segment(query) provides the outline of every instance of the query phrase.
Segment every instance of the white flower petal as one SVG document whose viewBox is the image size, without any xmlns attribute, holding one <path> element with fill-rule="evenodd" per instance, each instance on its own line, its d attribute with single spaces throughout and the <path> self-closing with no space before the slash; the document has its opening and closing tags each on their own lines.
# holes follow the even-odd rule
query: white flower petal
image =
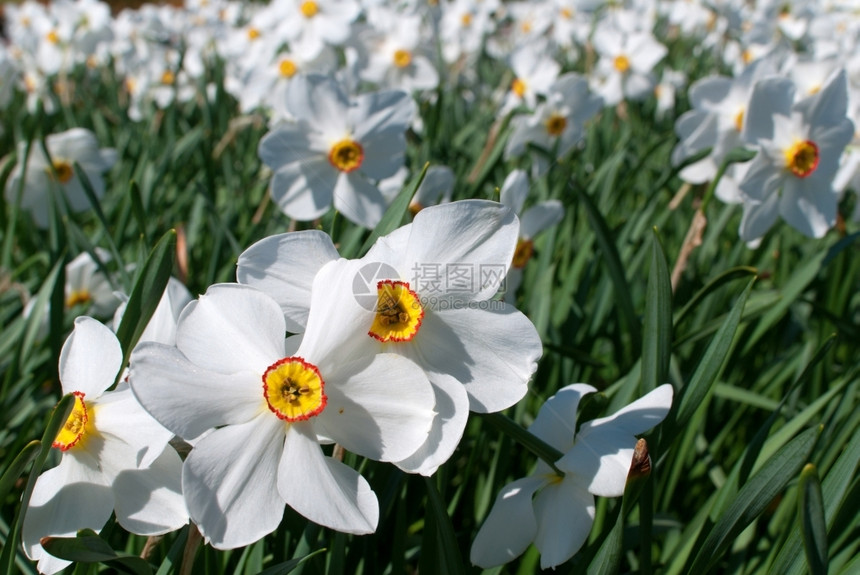
<svg viewBox="0 0 860 575">
<path fill-rule="evenodd" d="M 761 203 L 744 202 L 743 207 L 743 213 L 739 231 L 739 235 L 742 241 L 749 242 L 759 239 L 764 236 L 776 221 L 779 213 L 779 198 L 778 194 L 772 194 Z"/>
<path fill-rule="evenodd" d="M 790 116 L 795 89 L 794 84 L 790 79 L 781 77 L 769 77 L 760 80 L 754 85 L 745 117 L 743 132 L 743 139 L 752 144 L 764 140 L 772 138 L 774 133 L 774 115 Z"/>
<path fill-rule="evenodd" d="M 253 543 L 276 529 L 283 517 L 284 502 L 278 493 L 278 466 L 284 446 L 284 431 L 286 424 L 267 411 L 244 424 L 227 426 L 216 430 L 199 441 L 186 459 L 182 476 L 182 487 L 190 515 L 207 542 L 217 549 L 233 549 Z"/>
<path fill-rule="evenodd" d="M 584 437 L 591 429 L 595 430 L 599 427 L 612 426 L 632 435 L 643 433 L 651 429 L 663 421 L 671 407 L 674 393 L 672 385 L 668 384 L 663 384 L 609 416 L 592 420 L 582 425 L 580 431 L 580 436 Z"/>
<path fill-rule="evenodd" d="M 788 178 L 784 184 L 782 196 L 779 202 L 779 212 L 783 219 L 793 227 L 808 237 L 821 238 L 835 225 L 837 212 L 838 196 L 829 183 L 819 182 L 799 181 L 795 178 Z"/>
<path fill-rule="evenodd" d="M 529 431 L 561 452 L 565 452 L 571 448 L 576 430 L 577 410 L 580 401 L 585 394 L 597 392 L 595 388 L 589 385 L 579 383 L 566 386 L 557 392 L 542 405 L 535 420 L 529 427 Z"/>
<path fill-rule="evenodd" d="M 364 478 L 354 470 L 342 463 L 324 455 L 314 436 L 311 423 L 289 425 L 278 471 L 278 488 L 283 499 L 295 510 L 308 519 L 322 526 L 346 533 L 365 534 L 374 532 L 378 522 L 379 511 L 377 498 Z"/>
<path fill-rule="evenodd" d="M 266 408 L 262 390 L 262 372 L 245 372 L 230 374 L 218 373 L 192 363 L 176 348 L 152 342 L 146 342 L 138 346 L 132 354 L 129 373 L 129 382 L 136 397 L 148 412 L 168 429 L 184 439 L 192 439 L 214 427 L 225 425 L 243 423 L 251 419 Z"/>
<path fill-rule="evenodd" d="M 516 216 L 510 209 L 495 202 L 480 200 L 465 200 L 426 208 L 417 214 L 412 224 L 412 230 L 406 250 L 405 264 L 409 269 L 399 271 L 409 277 L 414 276 L 416 267 L 430 264 L 442 266 L 443 274 L 449 273 L 452 265 L 468 270 L 471 275 L 471 285 L 447 290 L 446 295 L 467 301 L 479 301 L 487 299 L 495 294 L 504 275 L 488 278 L 484 273 L 495 266 L 506 270 L 512 260 L 519 232 L 519 224 Z"/>
<path fill-rule="evenodd" d="M 489 568 L 509 562 L 522 554 L 533 540 L 538 530 L 532 501 L 532 497 L 536 491 L 548 483 L 546 478 L 539 476 L 533 476 L 517 480 L 505 486 L 499 493 L 488 516 L 473 541 L 470 553 L 470 560 L 473 564 L 483 568 Z"/>
<path fill-rule="evenodd" d="M 63 346 L 59 361 L 59 371 L 63 392 L 68 393 L 75 391 L 83 392 L 89 401 L 100 395 L 113 383 L 122 365 L 122 351 L 118 340 L 112 331 L 96 320 L 85 316 L 75 318 L 75 327 Z"/>
<path fill-rule="evenodd" d="M 99 532 L 113 512 L 114 497 L 102 474 L 88 456 L 79 460 L 74 453 L 68 452 L 63 455 L 59 465 L 42 473 L 36 482 L 25 517 L 22 532 L 22 543 L 29 558 L 36 559 L 48 555 L 40 546 L 40 538 L 47 536 L 74 536 L 78 529 L 89 528 Z"/>
<path fill-rule="evenodd" d="M 283 357 L 283 345 L 286 332 L 284 317 L 276 301 L 265 294 L 250 287 L 237 284 L 216 284 L 208 288 L 206 293 L 195 302 L 191 302 L 183 312 L 177 328 L 176 345 L 190 362 L 205 369 L 226 374 L 244 371 L 254 371 L 261 374 L 275 361 Z"/>
<path fill-rule="evenodd" d="M 408 457 L 395 462 L 396 467 L 409 473 L 416 473 L 426 476 L 432 476 L 440 466 L 448 460 L 458 446 L 468 420 L 469 408 L 469 399 L 464 387 L 449 375 L 430 373 L 429 375 L 435 394 L 435 416 L 427 439 L 421 447 Z"/>
<path fill-rule="evenodd" d="M 510 407 L 525 395 L 529 381 L 536 368 L 542 352 L 542 344 L 534 326 L 524 314 L 501 302 L 492 302 L 493 308 L 487 309 L 461 308 L 426 312 L 420 331 L 412 343 L 418 346 L 422 364 L 428 370 L 451 375 L 465 386 L 470 398 L 471 411 L 489 413 Z"/>
<path fill-rule="evenodd" d="M 530 239 L 534 237 L 539 233 L 547 229 L 560 223 L 564 216 L 564 208 L 561 202 L 557 200 L 549 200 L 535 205 L 530 208 L 523 213 L 520 219 L 520 234 L 522 238 Z"/>
<path fill-rule="evenodd" d="M 369 229 L 373 228 L 379 223 L 388 204 L 378 188 L 357 171 L 347 174 L 340 174 L 336 181 L 333 192 L 334 207 L 352 222 Z"/>
<path fill-rule="evenodd" d="M 298 220 L 309 221 L 318 218 L 327 212 L 332 204 L 333 192 L 339 172 L 332 166 L 326 157 L 322 156 L 305 161 L 284 165 L 274 173 L 270 188 L 271 197 L 285 215 Z"/>
<path fill-rule="evenodd" d="M 571 558 L 586 542 L 592 526 L 595 514 L 594 496 L 569 479 L 548 485 L 537 494 L 534 501 L 534 507 L 538 528 L 534 543 L 541 553 L 541 569 L 554 568 Z"/>
<path fill-rule="evenodd" d="M 133 467 L 148 467 L 163 451 L 174 434 L 162 426 L 143 408 L 125 383 L 121 383 L 115 391 L 105 393 L 93 403 L 92 408 L 94 423 L 99 434 L 105 439 L 104 444 L 106 446 L 115 440 L 121 444 L 120 449 L 125 452 L 121 459 L 132 462 Z M 105 463 L 102 461 L 102 468 L 108 473 Z M 100 461 L 103 454 L 99 453 Z M 116 472 L 109 475 L 114 476 Z"/>
<path fill-rule="evenodd" d="M 523 205 L 528 194 L 529 190 L 528 178 L 526 172 L 522 170 L 513 170 L 506 178 L 501 188 L 500 195 L 500 202 L 504 205 L 509 207 L 517 214 L 521 213 Z"/>
<path fill-rule="evenodd" d="M 188 516 L 181 488 L 182 461 L 173 448 L 168 446 L 149 468 L 123 471 L 116 476 L 113 485 L 116 501 L 117 522 L 130 533 L 149 536 L 163 534 L 180 528 L 188 522 Z"/>
<path fill-rule="evenodd" d="M 434 416 L 435 394 L 423 370 L 410 360 L 397 354 L 383 353 L 358 361 L 338 363 L 326 377 L 327 408 L 313 421 L 317 432 L 336 441 L 350 451 L 379 461 L 398 461 L 414 453 L 427 439 Z"/>
<path fill-rule="evenodd" d="M 403 134 L 411 123 L 415 110 L 415 105 L 411 96 L 402 90 L 389 90 L 365 94 L 355 97 L 354 106 L 350 108 L 349 112 L 351 120 L 350 124 L 355 125 L 353 136 L 363 144 L 366 140 L 383 134 L 392 137 Z M 402 144 L 405 148 L 405 139 Z"/>
<path fill-rule="evenodd" d="M 253 244 L 239 256 L 236 275 L 239 283 L 251 286 L 267 294 L 278 302 L 285 316 L 287 330 L 293 333 L 301 333 L 305 329 L 311 302 L 311 289 L 315 275 L 327 262 L 340 258 L 328 234 L 317 230 L 306 230 L 267 237 Z"/>
</svg>

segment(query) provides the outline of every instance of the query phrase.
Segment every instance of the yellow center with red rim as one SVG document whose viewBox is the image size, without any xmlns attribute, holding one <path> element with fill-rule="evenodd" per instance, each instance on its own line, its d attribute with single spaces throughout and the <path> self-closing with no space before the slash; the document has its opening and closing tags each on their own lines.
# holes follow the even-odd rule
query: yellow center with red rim
<svg viewBox="0 0 860 575">
<path fill-rule="evenodd" d="M 84 399 L 85 394 L 76 390 L 73 394 L 75 397 L 75 402 L 72 410 L 66 421 L 53 442 L 52 447 L 57 448 L 64 452 L 76 446 L 82 445 L 87 434 L 91 432 L 94 428 L 92 416 Z"/>
<path fill-rule="evenodd" d="M 364 154 L 362 146 L 357 142 L 349 138 L 345 138 L 333 144 L 329 151 L 328 158 L 332 166 L 342 172 L 349 173 L 359 168 L 363 162 Z"/>
<path fill-rule="evenodd" d="M 532 256 L 533 252 L 533 241 L 526 239 L 520 239 L 517 244 L 512 261 L 512 267 L 520 269 L 524 268 Z"/>
<path fill-rule="evenodd" d="M 327 398 L 324 392 L 325 384 L 316 366 L 299 357 L 286 357 L 271 365 L 262 376 L 263 384 L 263 394 L 269 408 L 279 419 L 289 422 L 305 421 L 321 413 L 326 406 Z"/>
<path fill-rule="evenodd" d="M 800 178 L 805 178 L 811 175 L 817 169 L 820 159 L 818 146 L 813 142 L 809 140 L 801 141 L 796 141 L 784 151 L 785 161 L 785 167 L 795 175 Z"/>
<path fill-rule="evenodd" d="M 378 297 L 375 316 L 368 335 L 381 342 L 406 342 L 412 340 L 419 331 L 424 315 L 424 310 L 417 293 L 411 290 L 408 282 L 389 280 L 384 280 L 377 283 Z"/>
<path fill-rule="evenodd" d="M 403 49 L 399 49 L 394 52 L 393 57 L 393 61 L 395 66 L 399 68 L 404 68 L 410 65 L 412 61 L 412 55 L 410 51 Z"/>
<path fill-rule="evenodd" d="M 56 178 L 60 183 L 64 184 L 70 181 L 74 173 L 72 166 L 67 160 L 55 159 L 52 164 L 53 166 L 53 171 L 52 176 Z"/>
</svg>

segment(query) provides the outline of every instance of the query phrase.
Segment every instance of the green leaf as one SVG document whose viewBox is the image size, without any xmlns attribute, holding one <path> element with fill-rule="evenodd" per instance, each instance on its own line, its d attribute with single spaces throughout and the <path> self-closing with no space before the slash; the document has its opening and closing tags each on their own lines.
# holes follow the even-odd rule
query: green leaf
<svg viewBox="0 0 860 575">
<path fill-rule="evenodd" d="M 700 574 L 707 572 L 719 561 L 732 542 L 754 519 L 759 516 L 797 473 L 809 456 L 820 432 L 820 428 L 814 427 L 800 434 L 771 457 L 762 467 L 740 490 L 730 505 L 717 521 L 704 540 L 690 567 L 686 572 Z"/>
<path fill-rule="evenodd" d="M 791 278 L 782 289 L 780 300 L 764 314 L 752 334 L 746 341 L 743 350 L 744 355 L 752 351 L 759 340 L 775 323 L 779 321 L 787 310 L 800 296 L 817 275 L 823 261 L 828 252 L 824 250 L 818 250 L 812 257 L 793 272 Z"/>
<path fill-rule="evenodd" d="M 150 254 L 140 273 L 128 300 L 117 334 L 123 351 L 123 367 L 127 364 L 131 351 L 137 343 L 159 303 L 163 293 L 167 285 L 172 271 L 176 245 L 176 234 L 175 230 L 170 230 L 159 241 Z"/>
<path fill-rule="evenodd" d="M 579 193 L 578 197 L 585 209 L 590 224 L 595 234 L 595 238 L 605 259 L 622 319 L 628 328 L 633 348 L 631 357 L 638 357 L 640 353 L 639 346 L 641 339 L 639 322 L 635 313 L 630 290 L 616 245 L 612 239 L 612 235 L 603 217 L 587 193 Z"/>
<path fill-rule="evenodd" d="M 666 431 L 663 435 L 664 441 L 673 438 L 677 435 L 675 431 L 683 429 L 704 401 L 727 361 L 734 337 L 745 305 L 755 280 L 749 282 L 709 345 L 688 384 L 682 388 L 668 419 L 664 427 Z"/>
<path fill-rule="evenodd" d="M 401 191 L 386 211 L 381 220 L 374 229 L 362 246 L 358 256 L 364 255 L 371 248 L 378 238 L 388 234 L 400 227 L 407 212 L 412 198 L 424 179 L 430 162 L 424 164 L 424 166 L 420 174 L 407 186 Z M 352 257 L 354 254 L 345 254 L 344 257 Z"/>
<path fill-rule="evenodd" d="M 815 466 L 808 463 L 801 472 L 800 481 L 800 489 L 799 512 L 802 529 L 804 548 L 811 575 L 827 575 L 827 569 L 828 547 L 821 486 Z"/>
<path fill-rule="evenodd" d="M 419 571 L 426 575 L 465 575 L 465 569 L 460 553 L 453 527 L 444 502 L 436 487 L 434 478 L 428 477 L 423 477 L 427 492 L 428 511 L 424 528 L 422 543 L 422 550 L 419 562 Z"/>
<path fill-rule="evenodd" d="M 297 567 L 312 557 L 326 551 L 326 548 L 321 548 L 299 558 L 294 558 L 270 567 L 260 572 L 259 575 L 285 575 L 291 572 Z"/>
<path fill-rule="evenodd" d="M 136 575 L 151 575 L 152 569 L 144 559 L 133 555 L 125 554 L 119 554 L 111 548 L 110 544 L 89 528 L 78 532 L 77 537 L 44 537 L 41 541 L 42 546 L 51 554 L 62 559 L 82 563 L 103 563 L 121 572 Z"/>
<path fill-rule="evenodd" d="M 672 291 L 670 275 L 663 248 L 656 230 L 653 230 L 651 257 L 651 267 L 648 279 L 642 345 L 642 394 L 648 393 L 668 380 L 668 372 L 671 355 L 672 331 Z"/>
<path fill-rule="evenodd" d="M 145 245 L 148 245 L 147 228 L 146 223 L 148 219 L 145 211 L 140 188 L 136 181 L 129 182 L 129 194 L 131 201 L 131 208 L 132 214 L 136 222 Z"/>
<path fill-rule="evenodd" d="M 727 270 L 719 274 L 711 280 L 689 300 L 675 317 L 675 325 L 679 324 L 692 311 L 697 308 L 701 301 L 707 296 L 723 285 L 736 279 L 757 275 L 758 269 L 745 266 L 739 266 Z"/>
<path fill-rule="evenodd" d="M 0 479 L 0 501 L 4 500 L 9 492 L 22 474 L 29 463 L 34 460 L 40 450 L 41 442 L 38 440 L 33 440 L 27 444 L 9 465 Z"/>
<path fill-rule="evenodd" d="M 824 515 L 828 530 L 832 527 L 838 511 L 851 484 L 857 478 L 856 473 L 860 460 L 860 428 L 854 432 L 852 439 L 847 442 L 845 450 L 825 476 L 822 485 L 822 493 L 824 505 Z M 770 570 L 774 573 L 783 573 L 787 575 L 801 575 L 807 569 L 801 553 L 800 534 L 800 529 L 796 526 L 784 544 Z"/>
<path fill-rule="evenodd" d="M 42 470 L 46 461 L 54 440 L 71 413 L 74 406 L 75 398 L 74 394 L 67 394 L 61 398 L 52 413 L 41 439 L 40 448 L 31 469 L 26 486 L 23 492 L 17 514 L 10 527 L 3 551 L 0 555 L 0 573 L 12 573 L 15 551 L 18 546 L 18 538 L 20 527 L 24 522 L 29 503 L 36 481 Z"/>
</svg>

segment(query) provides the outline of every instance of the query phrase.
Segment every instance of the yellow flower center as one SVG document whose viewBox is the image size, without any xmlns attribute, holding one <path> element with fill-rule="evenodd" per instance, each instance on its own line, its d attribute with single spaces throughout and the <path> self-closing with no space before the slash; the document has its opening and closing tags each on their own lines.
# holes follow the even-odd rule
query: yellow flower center
<svg viewBox="0 0 860 575">
<path fill-rule="evenodd" d="M 91 299 L 91 295 L 88 290 L 84 290 L 72 291 L 70 295 L 66 298 L 66 307 L 69 308 L 79 304 L 83 304 L 89 302 Z"/>
<path fill-rule="evenodd" d="M 520 239 L 517 244 L 512 261 L 512 266 L 520 269 L 524 268 L 527 263 L 530 259 L 533 253 L 533 241 L 525 239 Z"/>
<path fill-rule="evenodd" d="M 627 56 L 623 55 L 619 55 L 614 58 L 613 64 L 616 70 L 621 73 L 625 73 L 629 70 L 630 66 L 630 62 Z"/>
<path fill-rule="evenodd" d="M 296 74 L 297 70 L 297 65 L 291 60 L 287 58 L 281 60 L 279 64 L 279 72 L 282 77 L 289 78 Z"/>
<path fill-rule="evenodd" d="M 58 44 L 59 42 L 59 37 L 55 30 L 51 30 L 46 36 L 46 38 L 50 43 L 54 44 Z"/>
<path fill-rule="evenodd" d="M 424 316 L 424 311 L 417 294 L 409 288 L 409 282 L 385 280 L 378 283 L 378 298 L 374 320 L 370 329 L 368 335 L 382 342 L 401 342 L 410 341 L 418 332 Z"/>
<path fill-rule="evenodd" d="M 816 84 L 812 86 L 811 86 L 808 91 L 808 95 L 814 95 L 821 91 L 822 86 L 820 84 Z"/>
<path fill-rule="evenodd" d="M 402 49 L 399 49 L 394 52 L 393 60 L 396 67 L 400 68 L 404 68 L 410 65 L 412 59 L 412 55 L 410 51 Z"/>
<path fill-rule="evenodd" d="M 517 97 L 521 98 L 524 96 L 527 87 L 525 82 L 519 78 L 515 78 L 512 83 L 511 88 L 512 91 Z"/>
<path fill-rule="evenodd" d="M 472 15 L 469 13 L 464 13 L 461 17 L 461 23 L 463 27 L 468 27 L 471 25 L 472 21 Z"/>
<path fill-rule="evenodd" d="M 554 113 L 546 120 L 545 127 L 548 133 L 552 136 L 558 136 L 562 134 L 567 125 L 567 119 L 560 114 Z"/>
<path fill-rule="evenodd" d="M 742 131 L 744 118 L 745 114 L 745 111 L 742 107 L 737 113 L 734 120 L 735 126 L 737 131 L 740 132 Z"/>
<path fill-rule="evenodd" d="M 562 18 L 569 20 L 573 17 L 573 12 L 570 8 L 566 7 L 565 7 L 560 10 L 560 14 Z"/>
<path fill-rule="evenodd" d="M 312 18 L 318 13 L 319 9 L 317 3 L 312 0 L 307 0 L 301 4 L 300 9 L 303 16 L 307 18 Z"/>
<path fill-rule="evenodd" d="M 247 30 L 247 33 L 249 40 L 254 40 L 258 39 L 261 35 L 261 32 L 256 28 L 252 27 Z"/>
<path fill-rule="evenodd" d="M 91 432 L 94 428 L 86 403 L 83 400 L 85 394 L 81 392 L 74 392 L 75 402 L 72 411 L 51 446 L 66 451 L 77 445 L 81 444 L 87 433 Z"/>
<path fill-rule="evenodd" d="M 165 85 L 170 85 L 174 84 L 175 80 L 175 76 L 173 72 L 169 70 L 165 70 L 161 77 L 161 83 Z"/>
<path fill-rule="evenodd" d="M 74 173 L 71 164 L 65 160 L 58 159 L 53 161 L 53 175 L 60 183 L 64 184 L 70 181 Z"/>
<path fill-rule="evenodd" d="M 331 148 L 328 157 L 331 164 L 337 169 L 346 173 L 352 172 L 360 167 L 363 161 L 363 147 L 357 142 L 348 138 L 336 142 Z"/>
<path fill-rule="evenodd" d="M 277 417 L 288 422 L 304 421 L 321 413 L 326 406 L 327 398 L 324 392 L 324 382 L 317 367 L 298 357 L 288 357 L 280 360 L 269 367 L 263 375 L 263 393 L 269 408 Z"/>
<path fill-rule="evenodd" d="M 747 49 L 742 52 L 741 58 L 742 57 L 743 64 L 749 64 L 753 59 L 753 54 L 751 50 Z"/>
<path fill-rule="evenodd" d="M 521 23 L 521 29 L 522 33 L 526 34 L 530 33 L 532 29 L 532 25 L 530 21 L 526 20 Z"/>
<path fill-rule="evenodd" d="M 817 168 L 819 161 L 819 153 L 818 146 L 813 142 L 808 140 L 802 141 L 798 140 L 788 148 L 784 152 L 786 164 L 786 168 L 798 177 L 805 178 L 811 175 Z"/>
</svg>

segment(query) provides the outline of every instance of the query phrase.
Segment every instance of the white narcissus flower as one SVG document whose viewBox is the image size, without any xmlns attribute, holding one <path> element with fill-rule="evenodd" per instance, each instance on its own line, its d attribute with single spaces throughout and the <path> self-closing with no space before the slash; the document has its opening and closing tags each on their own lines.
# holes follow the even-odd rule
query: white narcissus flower
<svg viewBox="0 0 860 575">
<path fill-rule="evenodd" d="M 650 32 L 642 31 L 627 31 L 610 24 L 598 25 L 592 40 L 594 47 L 600 58 L 597 65 L 595 76 L 597 80 L 594 87 L 596 92 L 602 96 L 608 106 L 613 106 L 623 100 L 643 100 L 652 93 L 655 81 L 652 71 L 655 66 L 668 52 L 667 48 L 656 40 Z"/>
<path fill-rule="evenodd" d="M 129 532 L 141 535 L 157 535 L 178 529 L 189 520 L 180 488 L 181 460 L 168 442 L 173 435 L 148 415 L 135 399 L 127 385 L 121 383 L 114 391 L 105 391 L 113 382 L 122 365 L 122 352 L 116 336 L 105 326 L 90 317 L 78 317 L 74 329 L 64 345 L 59 359 L 59 373 L 63 392 L 76 395 L 73 410 L 53 443 L 62 453 L 59 465 L 45 472 L 37 479 L 23 525 L 22 540 L 28 557 L 39 561 L 38 568 L 41 573 L 55 573 L 71 562 L 50 556 L 40 545 L 40 538 L 47 536 L 72 537 L 79 529 L 88 528 L 99 531 L 114 511 L 120 525 Z"/>
<path fill-rule="evenodd" d="M 499 115 L 504 115 L 519 106 L 523 105 L 532 110 L 536 106 L 538 96 L 547 94 L 557 80 L 561 67 L 552 57 L 548 48 L 548 41 L 532 41 L 517 48 L 510 56 L 510 64 L 515 76 L 500 108 Z"/>
<path fill-rule="evenodd" d="M 505 149 L 505 158 L 509 159 L 525 153 L 527 143 L 533 143 L 551 152 L 555 151 L 556 155 L 560 158 L 570 151 L 583 136 L 585 123 L 597 114 L 604 104 L 602 98 L 592 93 L 585 78 L 575 73 L 568 73 L 559 77 L 548 93 L 546 101 L 539 105 L 532 116 L 518 116 L 512 122 L 514 127 Z M 544 171 L 547 166 L 547 160 L 541 156 L 535 156 L 538 173 Z"/>
<path fill-rule="evenodd" d="M 741 240 L 753 242 L 761 238 L 780 216 L 793 227 L 805 235 L 816 238 L 822 237 L 836 222 L 838 194 L 833 185 L 843 151 L 853 137 L 854 125 L 847 115 L 848 93 L 845 71 L 841 70 L 832 76 L 822 90 L 813 96 L 794 102 L 795 87 L 790 80 L 776 77 L 762 80 L 755 86 L 750 101 L 748 118 L 744 128 L 744 139 L 760 148 L 739 186 L 744 199 L 744 211 L 740 228 Z"/>
<path fill-rule="evenodd" d="M 595 515 L 594 495 L 617 498 L 623 494 L 632 460 L 637 435 L 645 432 L 661 422 L 671 408 L 673 389 L 669 384 L 662 385 L 614 414 L 584 423 L 576 433 L 576 410 L 582 397 L 597 390 L 587 384 L 572 384 L 560 390 L 543 405 L 529 431 L 565 455 L 554 464 L 564 475 L 560 476 L 547 464 L 541 460 L 531 475 L 508 484 L 500 491 L 491 510 L 473 543 L 470 555 L 471 563 L 486 568 L 507 563 L 523 553 L 532 542 L 541 552 L 541 568 L 554 568 L 571 558 L 587 540 Z"/>
<path fill-rule="evenodd" d="M 413 222 L 379 239 L 363 259 L 359 260 L 355 276 L 343 279 L 365 311 L 362 320 L 353 328 L 366 353 L 386 351 L 410 358 L 423 369 L 433 386 L 437 413 L 429 436 L 417 452 L 394 462 L 406 471 L 430 475 L 453 454 L 462 435 L 470 410 L 486 413 L 508 408 L 523 397 L 543 349 L 535 328 L 526 316 L 504 302 L 491 300 L 497 292 L 514 255 L 519 227 L 515 214 L 494 201 L 468 200 L 425 208 L 416 215 Z M 238 259 L 237 281 L 255 286 L 278 300 L 290 330 L 300 333 L 310 325 L 307 313 L 319 281 L 316 270 L 339 256 L 329 237 L 322 232 L 308 231 L 268 237 L 248 248 Z"/>
<path fill-rule="evenodd" d="M 259 156 L 274 172 L 270 189 L 272 197 L 286 215 L 299 220 L 312 220 L 325 214 L 332 205 L 352 222 L 370 228 L 378 224 L 387 205 L 375 182 L 392 175 L 403 165 L 406 145 L 405 133 L 413 117 L 415 105 L 408 93 L 399 90 L 377 92 L 349 98 L 333 78 L 314 76 L 294 78 L 287 89 L 287 109 L 297 121 L 279 123 L 262 138 L 259 147 Z"/>
<path fill-rule="evenodd" d="M 183 310 L 177 329 L 175 346 L 146 342 L 138 345 L 131 357 L 129 381 L 135 394 L 148 411 L 178 436 L 188 440 L 213 430 L 197 442 L 183 465 L 182 485 L 190 515 L 207 542 L 222 550 L 246 546 L 277 529 L 287 505 L 315 523 L 340 531 L 361 534 L 375 531 L 379 512 L 376 496 L 359 472 L 324 454 L 319 443 L 336 442 L 349 451 L 380 461 L 400 460 L 416 450 L 426 439 L 434 413 L 434 394 L 424 373 L 407 359 L 391 354 L 367 355 L 355 340 L 356 321 L 364 317 L 349 288 L 357 265 L 344 259 L 327 263 L 316 276 L 306 329 L 297 350 L 290 354 L 285 337 L 287 326 L 277 303 L 261 291 L 239 284 L 217 284 Z"/>
<path fill-rule="evenodd" d="M 516 303 L 516 292 L 521 282 L 524 268 L 533 255 L 534 247 L 533 241 L 536 235 L 549 228 L 558 224 L 564 218 L 564 207 L 560 201 L 553 199 L 537 203 L 523 212 L 523 206 L 528 195 L 529 185 L 527 174 L 521 170 L 513 170 L 505 179 L 500 192 L 500 200 L 502 204 L 508 206 L 520 217 L 520 231 L 517 246 L 504 285 L 504 298 L 507 303 Z"/>
<path fill-rule="evenodd" d="M 13 169 L 6 187 L 6 199 L 10 204 L 15 200 L 22 176 L 25 180 L 21 207 L 31 213 L 37 226 L 47 229 L 52 190 L 62 194 L 73 212 L 81 212 L 91 207 L 81 182 L 74 172 L 73 164 L 77 162 L 85 173 L 97 198 L 102 198 L 105 188 L 102 173 L 110 169 L 116 161 L 117 155 L 114 149 L 100 149 L 94 133 L 82 128 L 74 128 L 65 132 L 49 135 L 45 140 L 45 146 L 50 157 L 50 162 L 38 142 L 32 142 L 27 166 L 23 169 L 20 163 Z M 23 162 L 26 146 L 23 142 L 19 144 L 18 159 Z M 63 200 L 58 195 L 59 209 L 64 210 Z"/>
</svg>

